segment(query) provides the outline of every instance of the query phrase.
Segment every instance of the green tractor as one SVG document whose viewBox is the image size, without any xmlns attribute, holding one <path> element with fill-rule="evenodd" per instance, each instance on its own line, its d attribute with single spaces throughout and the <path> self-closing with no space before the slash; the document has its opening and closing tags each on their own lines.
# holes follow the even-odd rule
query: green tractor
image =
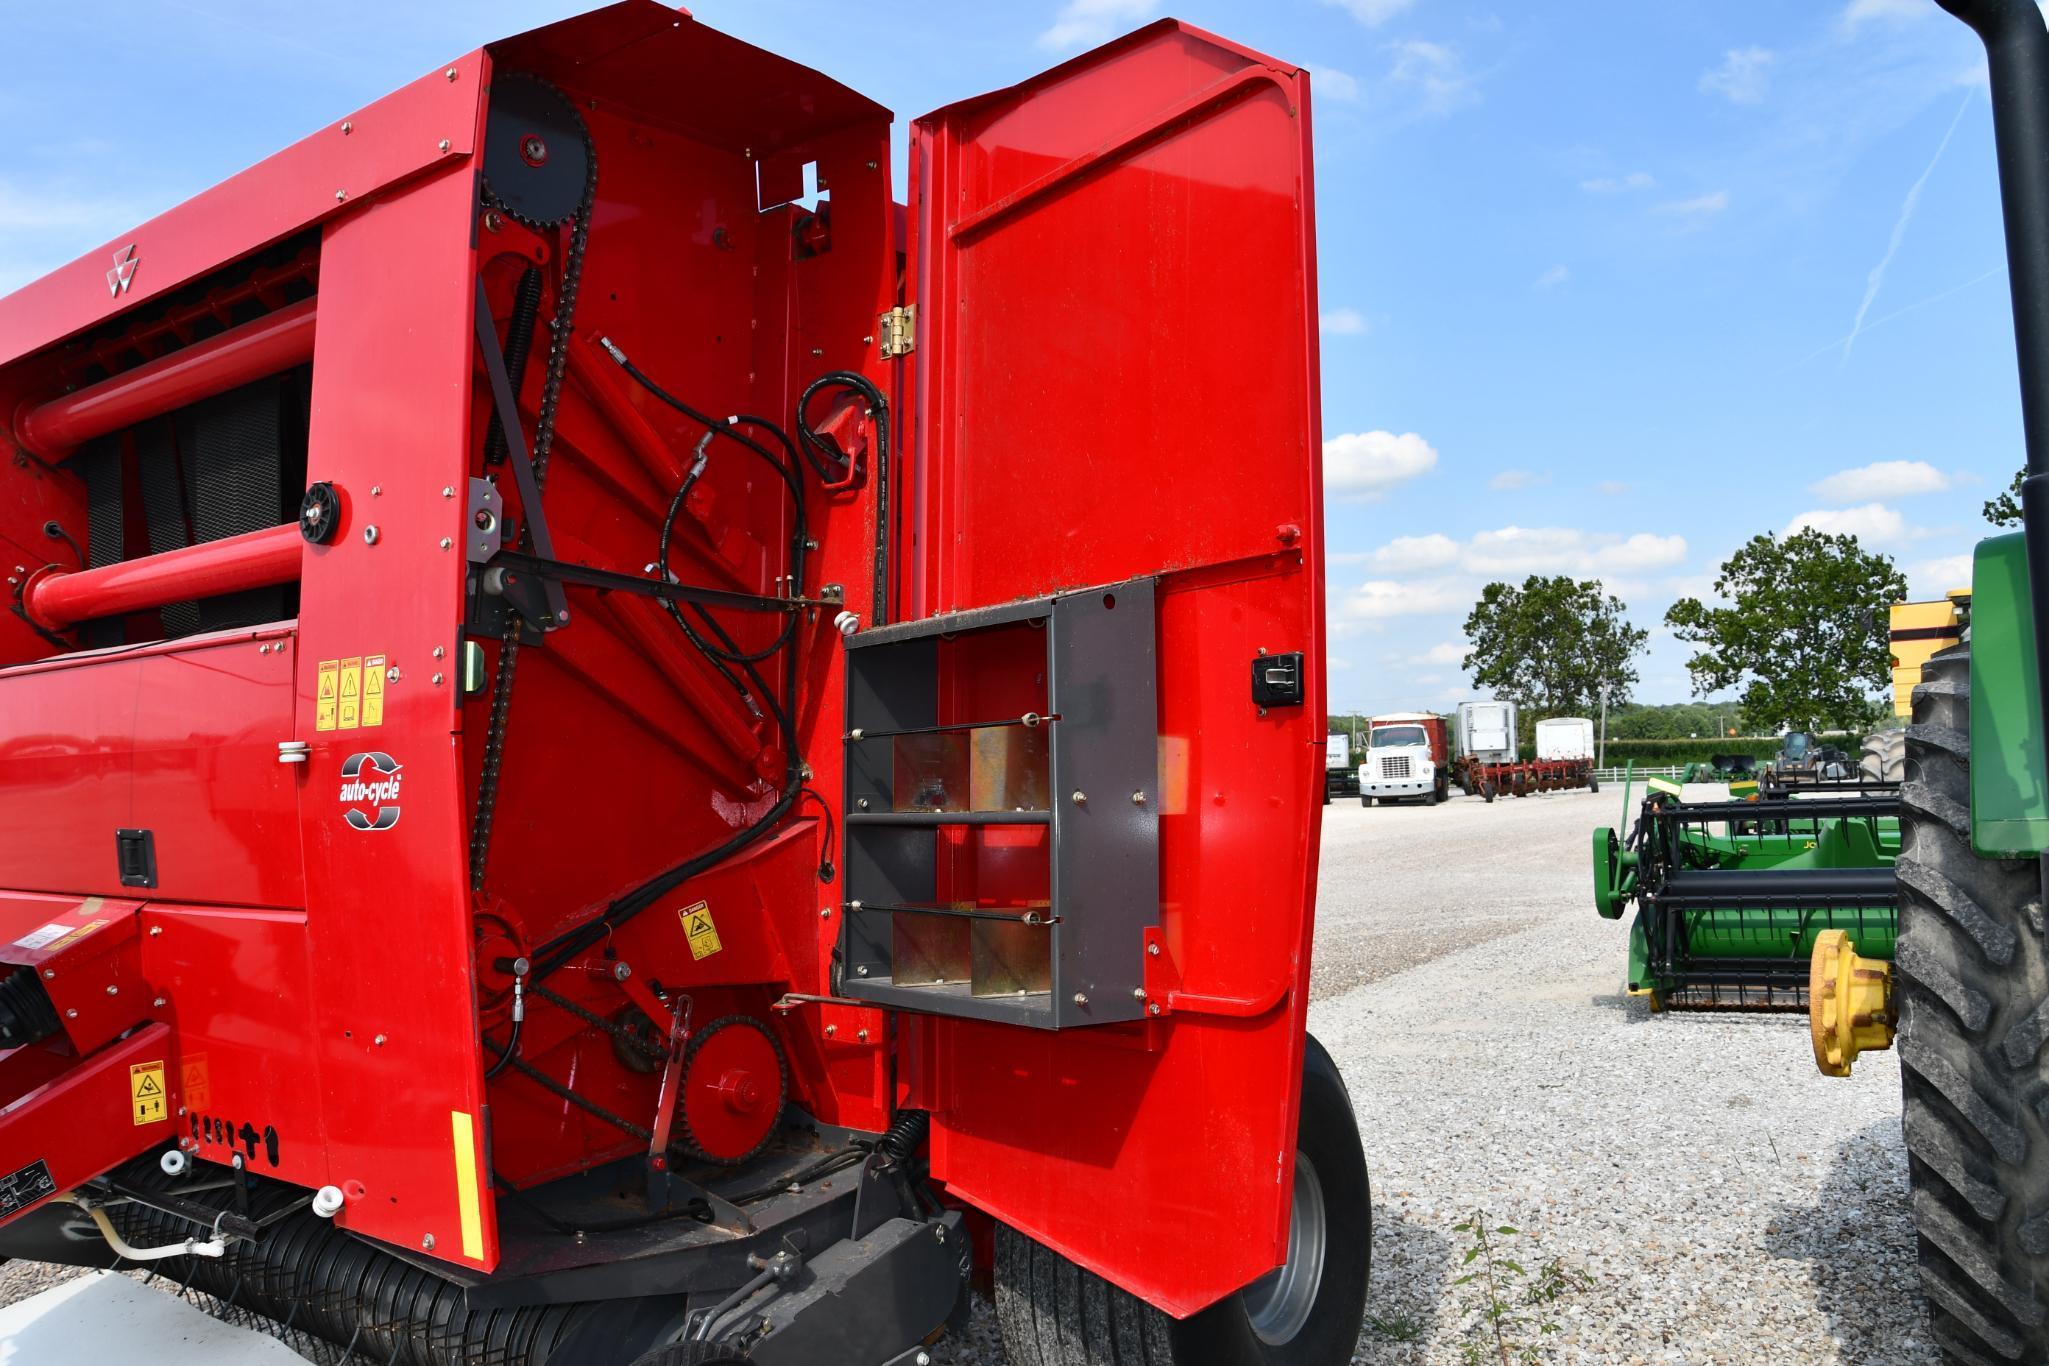
<svg viewBox="0 0 2049 1366">
<path fill-rule="evenodd" d="M 1965 640 L 1932 656 L 1912 694 L 1899 820 L 1897 940 L 1887 965 L 1882 945 L 1828 935 L 1811 963 L 1810 1020 L 1823 1069 L 1846 1074 L 1858 1051 L 1896 1042 L 1903 1076 L 1904 1124 L 1921 1267 L 1935 1339 L 1961 1362 L 2049 1362 L 2049 946 L 2044 908 L 2049 902 L 2049 694 L 2044 693 L 2049 617 L 2049 31 L 2035 0 L 1936 0 L 1975 30 L 1986 46 L 2013 305 L 2027 465 L 2022 487 L 2023 531 L 1983 541 L 1976 549 Z"/>
</svg>

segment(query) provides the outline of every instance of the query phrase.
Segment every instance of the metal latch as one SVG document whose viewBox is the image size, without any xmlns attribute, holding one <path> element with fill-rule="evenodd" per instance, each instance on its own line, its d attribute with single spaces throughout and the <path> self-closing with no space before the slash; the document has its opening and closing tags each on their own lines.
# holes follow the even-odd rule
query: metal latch
<svg viewBox="0 0 2049 1366">
<path fill-rule="evenodd" d="M 296 764 L 307 763 L 309 756 L 309 744 L 306 740 L 294 740 L 278 741 L 278 762 L 282 764 Z"/>
<path fill-rule="evenodd" d="M 878 341 L 883 358 L 897 358 L 909 353 L 915 348 L 915 329 L 916 305 L 893 307 L 879 318 Z"/>
</svg>

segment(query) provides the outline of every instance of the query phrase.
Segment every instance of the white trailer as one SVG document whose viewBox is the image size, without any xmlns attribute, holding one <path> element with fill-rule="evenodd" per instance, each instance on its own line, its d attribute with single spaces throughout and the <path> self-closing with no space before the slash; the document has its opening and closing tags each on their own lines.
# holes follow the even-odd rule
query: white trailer
<svg viewBox="0 0 2049 1366">
<path fill-rule="evenodd" d="M 1511 701 L 1487 699 L 1460 703 L 1457 712 L 1458 741 L 1461 754 L 1483 764 L 1515 763 L 1517 756 L 1516 704 Z"/>
<path fill-rule="evenodd" d="M 1590 760 L 1596 758 L 1594 721 L 1586 718 L 1550 718 L 1538 722 L 1535 727 L 1536 758 L 1540 761 L 1569 761 Z"/>
</svg>

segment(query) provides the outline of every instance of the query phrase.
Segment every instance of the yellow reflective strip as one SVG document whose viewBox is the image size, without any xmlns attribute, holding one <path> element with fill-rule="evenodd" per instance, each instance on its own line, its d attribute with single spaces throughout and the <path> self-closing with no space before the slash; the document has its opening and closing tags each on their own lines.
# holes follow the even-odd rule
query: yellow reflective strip
<svg viewBox="0 0 2049 1366">
<path fill-rule="evenodd" d="M 481 1261 L 484 1255 L 473 1118 L 468 1112 L 451 1111 L 462 1251 L 468 1259 Z"/>
</svg>

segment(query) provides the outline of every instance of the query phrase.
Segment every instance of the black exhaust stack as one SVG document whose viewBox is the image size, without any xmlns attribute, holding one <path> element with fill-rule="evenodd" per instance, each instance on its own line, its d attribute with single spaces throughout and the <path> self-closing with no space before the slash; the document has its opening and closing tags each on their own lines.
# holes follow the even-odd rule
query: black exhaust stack
<svg viewBox="0 0 2049 1366">
<path fill-rule="evenodd" d="M 2021 501 L 2045 731 L 2049 733 L 2049 29 L 2034 0 L 1935 0 L 1975 30 L 1986 46 L 2015 330 L 2026 459 Z M 2045 890 L 2049 890 L 2049 851 L 2043 853 Z"/>
</svg>

